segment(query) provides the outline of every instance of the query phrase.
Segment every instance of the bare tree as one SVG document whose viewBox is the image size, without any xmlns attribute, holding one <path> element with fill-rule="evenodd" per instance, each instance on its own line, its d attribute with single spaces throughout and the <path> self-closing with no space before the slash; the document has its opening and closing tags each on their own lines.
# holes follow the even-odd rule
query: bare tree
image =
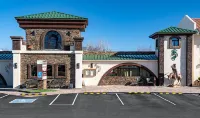
<svg viewBox="0 0 200 118">
<path fill-rule="evenodd" d="M 137 51 L 152 51 L 152 49 L 151 45 L 148 47 L 143 47 L 139 46 L 137 49 Z"/>
<path fill-rule="evenodd" d="M 104 52 L 111 51 L 110 47 L 108 43 L 109 42 L 106 42 L 102 40 L 100 40 L 100 42 L 99 40 L 97 44 L 94 44 L 90 42 L 87 44 L 85 50 L 88 51 L 100 51 Z"/>
<path fill-rule="evenodd" d="M 6 48 L 0 48 L 0 51 L 12 51 L 10 49 Z"/>
</svg>

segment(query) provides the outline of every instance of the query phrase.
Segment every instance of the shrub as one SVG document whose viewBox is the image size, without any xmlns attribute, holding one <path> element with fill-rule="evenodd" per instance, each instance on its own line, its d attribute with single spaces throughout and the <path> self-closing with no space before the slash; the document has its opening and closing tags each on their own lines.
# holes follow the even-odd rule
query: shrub
<svg viewBox="0 0 200 118">
<path fill-rule="evenodd" d="M 200 81 L 200 77 L 198 77 L 199 82 Z"/>
</svg>

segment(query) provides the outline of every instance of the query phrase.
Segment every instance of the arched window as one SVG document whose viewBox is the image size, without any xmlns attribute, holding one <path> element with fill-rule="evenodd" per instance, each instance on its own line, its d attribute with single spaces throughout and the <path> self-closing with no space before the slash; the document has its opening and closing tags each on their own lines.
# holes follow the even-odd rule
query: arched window
<svg viewBox="0 0 200 118">
<path fill-rule="evenodd" d="M 54 31 L 50 31 L 46 34 L 44 44 L 45 44 L 44 47 L 46 49 L 61 49 L 62 45 L 61 44 L 61 40 L 62 42 L 61 36 L 58 32 Z"/>
</svg>

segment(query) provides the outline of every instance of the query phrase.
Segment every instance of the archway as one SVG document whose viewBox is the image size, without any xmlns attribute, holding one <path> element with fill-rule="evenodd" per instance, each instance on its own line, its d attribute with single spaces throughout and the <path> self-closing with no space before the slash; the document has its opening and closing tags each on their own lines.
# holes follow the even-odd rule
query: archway
<svg viewBox="0 0 200 118">
<path fill-rule="evenodd" d="M 0 74 L 0 87 L 6 87 L 7 85 L 7 84 L 3 76 Z"/>
<path fill-rule="evenodd" d="M 123 64 L 119 64 L 109 69 L 101 78 L 98 85 L 124 85 L 128 82 L 136 82 L 137 80 L 137 78 L 153 78 L 151 79 L 153 83 L 152 83 L 153 85 L 156 84 L 157 86 L 158 82 L 158 79 L 154 73 L 146 67 L 142 65 L 135 63 L 121 63 Z M 156 83 L 155 83 L 154 82 L 154 78 L 156 79 Z"/>
</svg>

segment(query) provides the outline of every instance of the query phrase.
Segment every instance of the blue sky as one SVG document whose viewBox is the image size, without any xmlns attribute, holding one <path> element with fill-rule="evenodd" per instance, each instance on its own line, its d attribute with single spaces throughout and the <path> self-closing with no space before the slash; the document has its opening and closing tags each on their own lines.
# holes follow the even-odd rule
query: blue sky
<svg viewBox="0 0 200 118">
<path fill-rule="evenodd" d="M 11 49 L 12 46 L 10 36 L 21 36 L 25 37 L 25 31 L 17 26 L 19 25 L 14 18 L 15 16 L 19 16 L 32 14 L 37 13 L 53 11 L 57 11 L 76 15 L 86 17 L 89 19 L 89 24 L 85 32 L 81 34 L 85 37 L 84 44 L 91 43 L 95 44 L 99 41 L 102 40 L 108 43 L 113 51 L 132 51 L 137 50 L 138 47 L 147 47 L 151 46 L 154 50 L 154 41 L 147 37 L 156 31 L 166 28 L 170 26 L 177 26 L 179 22 L 186 14 L 194 18 L 200 17 L 200 1 L 198 0 L 189 1 L 179 0 L 1 0 L 0 3 L 0 37 L 0 48 L 4 48 Z"/>
</svg>

